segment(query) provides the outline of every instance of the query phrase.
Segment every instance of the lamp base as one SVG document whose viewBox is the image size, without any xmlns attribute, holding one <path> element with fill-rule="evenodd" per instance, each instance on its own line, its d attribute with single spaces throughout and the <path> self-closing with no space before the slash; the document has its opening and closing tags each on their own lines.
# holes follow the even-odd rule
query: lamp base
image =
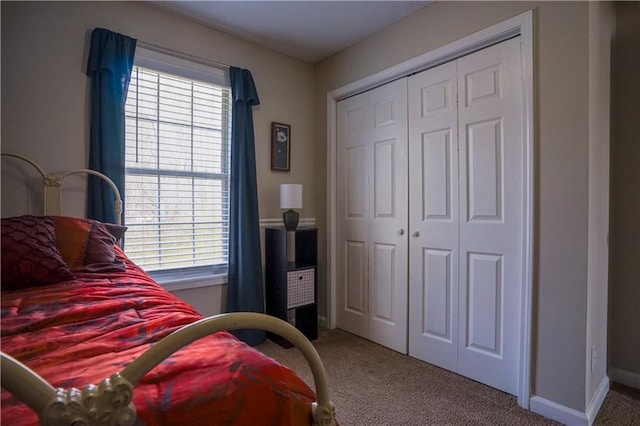
<svg viewBox="0 0 640 426">
<path fill-rule="evenodd" d="M 299 221 L 299 213 L 291 209 L 283 213 L 283 219 L 286 231 L 295 231 L 298 225 Z"/>
</svg>

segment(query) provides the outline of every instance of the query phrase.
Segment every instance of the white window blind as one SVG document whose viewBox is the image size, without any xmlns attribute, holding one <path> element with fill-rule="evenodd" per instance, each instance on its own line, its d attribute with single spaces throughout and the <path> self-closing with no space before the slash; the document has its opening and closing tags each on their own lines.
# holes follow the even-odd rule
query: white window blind
<svg viewBox="0 0 640 426">
<path fill-rule="evenodd" d="M 172 67 L 173 73 L 142 67 L 137 55 L 128 92 L 126 105 L 125 224 L 129 227 L 125 237 L 125 245 L 128 256 L 147 271 L 173 272 L 186 269 L 214 273 L 225 273 L 227 267 L 230 140 L 230 89 L 228 85 L 194 80 L 189 72 L 178 74 L 180 67 Z M 213 82 L 219 76 L 212 72 Z"/>
</svg>

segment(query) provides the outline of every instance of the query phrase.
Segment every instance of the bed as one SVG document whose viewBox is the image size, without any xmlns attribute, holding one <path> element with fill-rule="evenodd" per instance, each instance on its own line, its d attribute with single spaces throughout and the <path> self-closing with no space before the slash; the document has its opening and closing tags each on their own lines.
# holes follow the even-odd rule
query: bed
<svg viewBox="0 0 640 426">
<path fill-rule="evenodd" d="M 2 219 L 1 377 L 2 385 L 0 422 L 4 425 L 199 425 L 276 425 L 335 424 L 333 407 L 330 401 L 324 367 L 313 345 L 294 327 L 276 318 L 257 313 L 233 313 L 204 318 L 185 302 L 166 291 L 125 255 L 117 243 L 126 229 L 122 226 L 60 215 L 60 185 L 65 176 L 78 173 L 100 174 L 85 169 L 54 176 L 49 175 L 30 159 L 17 154 L 2 154 L 23 160 L 35 167 L 45 183 L 45 214 L 16 216 Z M 293 371 L 238 340 L 227 331 L 241 328 L 260 329 L 280 335 L 299 348 L 309 363 L 316 387 L 315 393 Z M 120 197 L 114 184 L 117 211 L 121 212 Z"/>
</svg>

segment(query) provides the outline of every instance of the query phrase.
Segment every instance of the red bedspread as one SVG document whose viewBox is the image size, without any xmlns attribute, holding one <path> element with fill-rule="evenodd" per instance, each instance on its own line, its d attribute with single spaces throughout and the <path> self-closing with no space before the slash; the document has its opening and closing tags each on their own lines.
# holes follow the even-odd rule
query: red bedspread
<svg viewBox="0 0 640 426">
<path fill-rule="evenodd" d="M 82 387 L 90 383 L 94 384 L 122 369 L 157 341 L 184 325 L 202 318 L 193 308 L 164 290 L 147 276 L 141 269 L 125 258 L 127 269 L 125 273 L 98 274 L 76 273 L 77 280 L 2 294 L 1 349 L 26 364 L 56 387 Z M 226 331 L 198 340 L 176 353 L 148 373 L 134 388 L 133 401 L 138 413 L 137 425 L 228 425 L 265 425 L 310 424 L 313 393 L 305 383 L 289 369 L 239 341 Z M 1 397 L 1 424 L 6 425 L 38 425 L 37 415 L 3 389 Z"/>
</svg>

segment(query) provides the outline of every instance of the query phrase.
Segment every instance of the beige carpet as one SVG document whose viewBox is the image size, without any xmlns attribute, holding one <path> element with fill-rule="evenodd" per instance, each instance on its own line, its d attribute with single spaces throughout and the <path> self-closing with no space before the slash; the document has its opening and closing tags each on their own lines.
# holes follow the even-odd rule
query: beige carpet
<svg viewBox="0 0 640 426">
<path fill-rule="evenodd" d="M 553 425 L 557 423 L 520 408 L 515 397 L 439 368 L 393 351 L 340 330 L 323 330 L 314 343 L 325 365 L 329 382 L 331 399 L 336 407 L 336 418 L 342 426 L 355 425 Z M 596 424 L 609 425 L 640 425 L 640 391 L 614 385 L 607 398 L 596 420 Z M 293 369 L 313 387 L 311 373 L 300 352 L 295 349 L 284 349 L 268 340 L 256 348 Z"/>
</svg>

